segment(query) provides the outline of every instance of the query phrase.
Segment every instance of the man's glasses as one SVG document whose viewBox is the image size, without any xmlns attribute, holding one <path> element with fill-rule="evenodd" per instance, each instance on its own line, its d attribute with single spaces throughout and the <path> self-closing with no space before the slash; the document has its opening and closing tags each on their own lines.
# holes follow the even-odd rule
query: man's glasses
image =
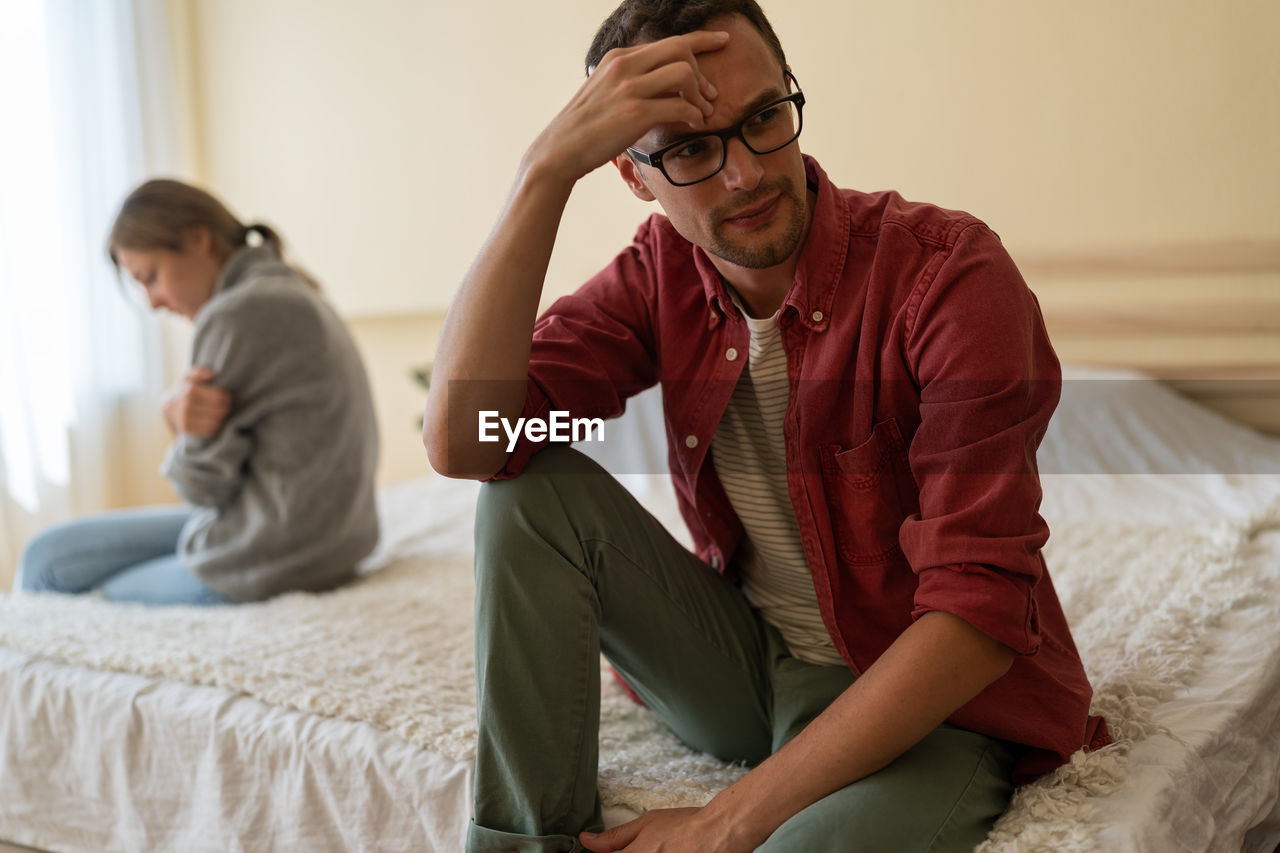
<svg viewBox="0 0 1280 853">
<path fill-rule="evenodd" d="M 659 169 L 670 183 L 676 186 L 687 186 L 709 179 L 722 169 L 726 161 L 728 142 L 735 138 L 740 139 L 749 150 L 758 155 L 768 154 L 787 146 L 799 136 L 802 128 L 802 110 L 805 98 L 792 74 L 787 70 L 784 75 L 798 91 L 765 105 L 736 125 L 719 131 L 688 137 L 648 154 L 633 148 L 627 148 L 628 154 L 637 162 Z"/>
</svg>

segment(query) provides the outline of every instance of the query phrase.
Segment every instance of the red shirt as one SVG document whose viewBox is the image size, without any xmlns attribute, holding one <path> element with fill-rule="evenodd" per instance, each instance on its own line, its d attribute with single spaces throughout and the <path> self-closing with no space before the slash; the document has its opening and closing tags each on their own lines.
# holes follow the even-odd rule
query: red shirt
<svg viewBox="0 0 1280 853">
<path fill-rule="evenodd" d="M 855 673 L 864 672 L 919 615 L 937 609 L 957 615 L 1019 654 L 1008 673 L 948 718 L 956 726 L 1031 746 L 1014 773 L 1019 782 L 1051 770 L 1082 746 L 1094 748 L 1110 742 L 1104 721 L 1087 713 L 1092 692 L 1040 552 L 1050 531 L 1038 511 L 1041 495 L 1035 453 L 1059 398 L 1061 376 L 1037 303 L 995 233 L 970 215 L 906 201 L 894 192 L 868 194 L 836 188 L 813 159 L 805 158 L 809 188 L 817 192 L 812 222 L 790 290 L 778 315 L 791 383 L 784 428 L 789 491 L 824 622 L 837 649 Z M 535 326 L 524 417 L 547 418 L 551 409 L 589 418 L 618 416 L 627 397 L 661 381 L 671 469 L 680 508 L 701 558 L 726 573 L 743 531 L 714 469 L 709 446 L 747 358 L 749 331 L 707 255 L 678 234 L 665 218 L 654 214 L 639 230 L 632 245 L 578 291 L 555 302 Z M 541 444 L 521 439 L 499 477 L 516 476 Z"/>
</svg>

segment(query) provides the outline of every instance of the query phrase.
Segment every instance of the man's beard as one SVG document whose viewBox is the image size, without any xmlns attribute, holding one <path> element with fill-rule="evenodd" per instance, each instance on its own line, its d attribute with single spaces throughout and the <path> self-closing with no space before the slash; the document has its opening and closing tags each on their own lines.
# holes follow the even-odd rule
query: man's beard
<svg viewBox="0 0 1280 853">
<path fill-rule="evenodd" d="M 746 201 L 736 201 L 732 206 L 726 205 L 712 211 L 709 218 L 713 224 L 710 244 L 707 251 L 740 267 L 752 269 L 764 269 L 783 263 L 795 253 L 804 236 L 807 219 L 807 206 L 804 199 L 797 193 L 792 182 L 786 176 L 779 176 L 776 180 L 760 185 Z M 780 192 L 778 212 L 787 217 L 784 232 L 768 244 L 739 243 L 727 239 L 722 232 L 721 222 Z M 752 235 L 745 235 L 745 240 L 750 240 Z"/>
</svg>

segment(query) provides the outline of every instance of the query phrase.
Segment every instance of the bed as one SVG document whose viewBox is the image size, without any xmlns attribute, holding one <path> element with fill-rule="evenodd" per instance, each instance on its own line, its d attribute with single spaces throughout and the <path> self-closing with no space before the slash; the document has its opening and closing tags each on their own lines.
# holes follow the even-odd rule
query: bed
<svg viewBox="0 0 1280 853">
<path fill-rule="evenodd" d="M 379 499 L 385 537 L 356 584 L 330 594 L 288 595 L 266 603 L 208 610 L 120 606 L 90 597 L 0 595 L 0 839 L 55 851 L 460 850 L 467 825 L 475 726 L 470 644 L 472 520 L 476 483 L 427 478 L 384 490 Z M 1272 851 L 1280 841 L 1280 642 L 1280 442 L 1219 417 L 1142 374 L 1084 369 L 1072 372 L 1040 456 L 1052 535 L 1046 554 L 1095 688 L 1095 710 L 1106 715 L 1118 742 L 1021 789 L 981 851 Z M 650 808 L 701 803 L 745 771 L 689 751 L 606 677 L 602 717 L 600 784 L 610 823 Z M 656 396 L 641 395 L 599 454 L 657 516 L 683 536 L 667 479 L 655 473 L 662 431 Z"/>
</svg>

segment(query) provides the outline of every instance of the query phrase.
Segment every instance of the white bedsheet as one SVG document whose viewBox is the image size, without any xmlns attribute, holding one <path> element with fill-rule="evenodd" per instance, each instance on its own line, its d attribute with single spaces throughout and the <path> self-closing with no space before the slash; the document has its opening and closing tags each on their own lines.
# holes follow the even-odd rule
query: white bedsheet
<svg viewBox="0 0 1280 853">
<path fill-rule="evenodd" d="M 374 725 L 277 707 L 232 690 L 68 665 L 0 647 L 0 838 L 56 850 L 459 850 L 469 810 L 470 761 L 447 756 Z M 1199 664 L 1178 689 L 1150 709 L 1155 732 L 1137 740 L 1127 754 L 1127 778 L 1071 805 L 1094 846 L 1074 848 L 1125 851 L 1274 849 L 1277 792 L 1280 788 L 1280 620 L 1272 597 L 1245 601 L 1216 620 Z M 1138 384 L 1102 404 L 1063 409 L 1041 457 L 1065 472 L 1046 476 L 1045 517 L 1065 531 L 1096 521 L 1202 525 L 1217 520 L 1258 520 L 1275 511 L 1280 476 L 1247 473 L 1256 464 L 1274 473 L 1280 445 L 1213 418 L 1208 421 L 1161 387 Z M 391 537 L 385 549 L 412 548 L 455 557 L 469 549 L 472 484 L 416 484 L 383 495 Z M 665 522 L 677 518 L 665 479 L 636 473 L 629 482 Z M 1280 575 L 1280 531 L 1256 535 L 1246 560 L 1269 579 Z M 644 744 L 609 744 L 601 776 L 616 787 L 620 770 Z M 1026 831 L 1015 841 L 992 845 L 994 850 L 1070 850 Z M 1188 444 L 1207 459 L 1197 474 L 1160 473 L 1189 455 Z M 1074 473 L 1101 451 L 1114 474 Z M 608 713 L 633 714 L 614 705 Z"/>
<path fill-rule="evenodd" d="M 1239 851 L 1272 853 L 1280 843 L 1280 614 L 1273 587 L 1268 596 L 1224 615 L 1203 650 L 1204 660 L 1182 690 L 1155 706 L 1153 719 L 1163 729 L 1136 743 L 1128 756 L 1128 779 L 1119 790 L 1091 802 L 1092 818 L 1100 827 L 1099 851 Z M 1266 567 L 1267 578 L 1280 580 L 1280 443 L 1195 405 L 1158 382 L 1132 371 L 1076 367 L 1065 370 L 1064 396 L 1039 455 L 1045 492 L 1043 511 L 1050 525 L 1088 520 L 1191 525 L 1226 519 L 1265 519 L 1265 530 L 1254 538 L 1249 558 Z"/>
<path fill-rule="evenodd" d="M 467 827 L 470 798 L 471 765 L 438 756 L 372 725 L 283 709 L 229 690 L 125 673 L 110 673 L 42 660 L 0 649 L 0 838 L 44 849 L 63 851 L 192 851 L 455 850 Z"/>
<path fill-rule="evenodd" d="M 1102 851 L 1156 853 L 1163 851 L 1240 851 L 1248 833 L 1274 808 L 1280 782 L 1280 619 L 1273 586 L 1266 594 L 1223 615 L 1202 648 L 1203 658 L 1186 684 L 1152 708 L 1154 731 L 1134 744 L 1127 758 L 1128 777 L 1117 790 L 1090 800 L 1090 821 L 1098 826 L 1097 849 Z M 1271 530 L 1257 537 L 1254 557 L 1272 567 L 1271 578 L 1280 578 L 1280 530 Z M 1280 841 L 1280 834 L 1264 828 L 1254 833 L 1256 848 L 1270 853 Z"/>
</svg>

